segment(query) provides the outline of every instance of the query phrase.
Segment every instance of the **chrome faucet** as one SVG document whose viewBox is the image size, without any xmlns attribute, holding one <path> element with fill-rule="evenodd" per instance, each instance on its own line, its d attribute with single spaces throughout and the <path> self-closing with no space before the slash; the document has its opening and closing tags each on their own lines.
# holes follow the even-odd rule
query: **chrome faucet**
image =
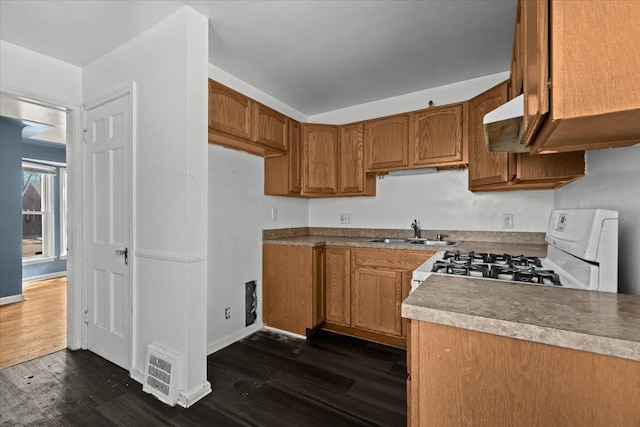
<svg viewBox="0 0 640 427">
<path fill-rule="evenodd" d="M 414 238 L 418 239 L 419 237 L 420 239 L 420 229 L 418 223 L 418 222 L 415 218 L 413 222 L 411 225 L 414 231 Z"/>
</svg>

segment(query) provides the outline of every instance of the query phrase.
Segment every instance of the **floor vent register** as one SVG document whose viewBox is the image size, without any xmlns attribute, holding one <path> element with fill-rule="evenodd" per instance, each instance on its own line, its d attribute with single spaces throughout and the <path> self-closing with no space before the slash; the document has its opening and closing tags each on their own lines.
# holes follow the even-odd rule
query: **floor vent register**
<svg viewBox="0 0 640 427">
<path fill-rule="evenodd" d="M 168 349 L 159 346 L 155 344 L 150 344 L 147 349 L 145 372 L 143 387 L 143 391 L 153 395 L 163 402 L 172 406 L 176 405 L 177 399 L 177 376 L 179 369 L 180 358 L 178 354 Z"/>
</svg>

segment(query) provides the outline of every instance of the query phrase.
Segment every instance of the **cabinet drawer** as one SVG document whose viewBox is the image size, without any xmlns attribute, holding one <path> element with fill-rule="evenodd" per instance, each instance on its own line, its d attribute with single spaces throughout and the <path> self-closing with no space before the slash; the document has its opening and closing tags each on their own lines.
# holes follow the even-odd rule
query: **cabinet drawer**
<svg viewBox="0 0 640 427">
<path fill-rule="evenodd" d="M 436 253 L 432 251 L 391 250 L 383 249 L 357 249 L 353 251 L 353 258 L 354 266 L 364 266 L 383 269 L 391 269 L 405 271 L 412 271 Z"/>
</svg>

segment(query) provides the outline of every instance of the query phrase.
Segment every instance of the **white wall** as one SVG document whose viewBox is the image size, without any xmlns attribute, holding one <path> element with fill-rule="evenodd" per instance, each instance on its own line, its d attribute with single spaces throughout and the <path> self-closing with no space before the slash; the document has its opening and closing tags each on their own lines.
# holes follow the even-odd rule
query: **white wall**
<svg viewBox="0 0 640 427">
<path fill-rule="evenodd" d="M 619 214 L 619 292 L 640 295 L 640 145 L 635 147 L 588 151 L 586 157 L 588 175 L 566 186 L 555 191 L 554 208 L 603 208 L 617 210 Z"/>
<path fill-rule="evenodd" d="M 137 82 L 137 139 L 135 167 L 136 186 L 134 200 L 137 215 L 135 226 L 136 237 L 134 259 L 135 276 L 134 297 L 133 375 L 140 379 L 147 345 L 153 342 L 178 352 L 183 359 L 180 378 L 181 404 L 190 404 L 211 387 L 206 380 L 207 220 L 207 88 L 208 19 L 188 7 L 184 7 L 155 26 L 83 68 L 84 97 L 91 102 Z"/>
<path fill-rule="evenodd" d="M 209 209 L 208 310 L 207 328 L 209 353 L 214 352 L 256 329 L 245 327 L 245 283 L 252 280 L 258 280 L 258 316 L 255 327 L 262 325 L 262 230 L 274 228 L 306 227 L 308 223 L 308 201 L 301 199 L 263 195 L 264 177 L 264 160 L 260 157 L 210 144 L 208 153 L 209 167 Z M 271 220 L 271 208 L 278 209 L 278 220 Z M 231 318 L 227 320 L 224 315 L 225 307 L 231 307 Z"/>
<path fill-rule="evenodd" d="M 59 104 L 66 106 L 79 106 L 82 102 L 82 68 L 41 54 L 4 41 L 0 39 L 0 89 L 5 92 L 16 93 L 20 95 Z"/>
<path fill-rule="evenodd" d="M 467 170 L 463 171 L 448 171 L 424 175 L 387 177 L 377 181 L 377 197 L 340 198 L 311 200 L 309 204 L 309 222 L 311 227 L 339 227 L 339 213 L 351 213 L 352 224 L 348 227 L 361 228 L 396 228 L 409 230 L 413 219 L 417 219 L 422 229 L 439 229 L 489 231 L 519 231 L 544 232 L 553 204 L 553 191 L 527 191 L 472 193 L 467 188 Z M 501 229 L 502 214 L 514 214 L 514 229 Z"/>
<path fill-rule="evenodd" d="M 221 69 L 209 63 L 208 73 L 210 78 L 231 88 L 257 101 L 286 115 L 291 118 L 301 122 L 308 122 L 308 116 L 273 97 L 241 80 Z"/>
<path fill-rule="evenodd" d="M 488 89 L 508 79 L 510 72 L 502 72 L 490 75 L 406 94 L 319 114 L 310 116 L 308 122 L 328 124 L 344 124 L 389 115 L 427 108 L 430 99 L 437 106 L 468 100 Z"/>
</svg>

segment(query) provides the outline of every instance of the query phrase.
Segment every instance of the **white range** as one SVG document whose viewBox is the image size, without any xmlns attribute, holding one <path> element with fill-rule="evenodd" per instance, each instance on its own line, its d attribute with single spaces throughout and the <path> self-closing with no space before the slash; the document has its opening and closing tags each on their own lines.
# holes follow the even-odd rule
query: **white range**
<svg viewBox="0 0 640 427">
<path fill-rule="evenodd" d="M 560 209 L 552 211 L 548 225 L 545 240 L 548 244 L 547 257 L 541 259 L 524 255 L 499 254 L 451 251 L 442 251 L 437 253 L 414 271 L 412 278 L 412 293 L 430 274 L 447 274 L 460 275 L 487 280 L 505 280 L 526 283 L 616 293 L 618 288 L 618 211 L 603 209 Z"/>
</svg>

